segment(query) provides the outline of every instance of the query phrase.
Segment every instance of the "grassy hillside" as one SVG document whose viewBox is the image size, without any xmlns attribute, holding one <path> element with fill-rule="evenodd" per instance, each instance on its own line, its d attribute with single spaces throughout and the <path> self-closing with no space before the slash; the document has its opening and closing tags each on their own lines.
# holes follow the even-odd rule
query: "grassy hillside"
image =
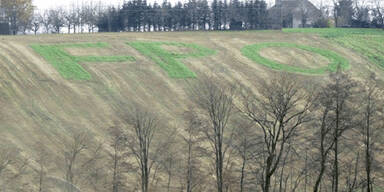
<svg viewBox="0 0 384 192">
<path fill-rule="evenodd" d="M 246 86 L 253 87 L 259 82 L 286 71 L 297 74 L 297 78 L 323 82 L 328 78 L 329 69 L 334 70 L 336 64 L 340 63 L 355 79 L 360 79 L 370 71 L 374 71 L 380 78 L 384 77 L 384 36 L 382 31 L 364 30 L 342 33 L 331 31 L 291 31 L 287 32 L 271 31 L 217 32 L 125 33 L 111 33 L 64 35 L 18 36 L 0 36 L 0 129 L 1 143 L 15 145 L 27 157 L 36 158 L 32 145 L 38 141 L 44 141 L 50 152 L 55 155 L 56 163 L 60 165 L 59 153 L 62 139 L 68 137 L 70 128 L 79 128 L 90 131 L 96 140 L 107 141 L 108 128 L 122 122 L 120 111 L 134 102 L 149 106 L 170 126 L 174 126 L 181 130 L 185 126 L 182 116 L 189 105 L 194 105 L 186 92 L 188 82 L 194 82 L 203 72 L 213 75 L 225 82 L 240 82 Z M 52 169 L 49 174 L 62 179 L 63 175 L 60 171 Z M 255 44 L 268 44 L 267 48 L 251 47 Z"/>
<path fill-rule="evenodd" d="M 328 28 L 324 29 L 286 29 L 283 31 L 288 32 L 305 33 L 318 34 L 332 41 L 336 42 L 342 46 L 349 48 L 363 55 L 373 63 L 380 67 L 382 69 L 384 69 L 384 34 L 383 36 L 384 31 L 381 29 L 345 29 Z"/>
</svg>

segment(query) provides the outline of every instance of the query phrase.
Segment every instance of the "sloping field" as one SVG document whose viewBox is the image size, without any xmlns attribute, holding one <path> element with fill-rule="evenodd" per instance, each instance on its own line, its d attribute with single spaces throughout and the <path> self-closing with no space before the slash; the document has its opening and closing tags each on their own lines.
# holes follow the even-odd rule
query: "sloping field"
<svg viewBox="0 0 384 192">
<path fill-rule="evenodd" d="M 334 70 L 334 64 L 341 62 L 346 70 L 355 78 L 360 78 L 369 71 L 375 71 L 379 77 L 384 77 L 384 70 L 376 63 L 370 61 L 370 57 L 318 35 L 309 33 L 287 33 L 275 31 L 251 31 L 247 32 L 204 32 L 140 33 L 118 33 L 82 35 L 51 35 L 6 37 L 0 36 L 0 134 L 2 143 L 11 143 L 24 151 L 26 156 L 34 156 L 32 146 L 37 141 L 44 141 L 52 154 L 57 154 L 60 145 L 59 140 L 69 135 L 68 130 L 73 127 L 89 130 L 96 138 L 103 140 L 109 128 L 122 121 L 119 112 L 131 103 L 136 102 L 148 106 L 170 125 L 177 126 L 182 130 L 184 123 L 181 115 L 192 103 L 186 92 L 188 81 L 193 81 L 203 73 L 207 73 L 229 82 L 239 81 L 246 86 L 254 87 L 258 82 L 280 74 L 287 67 L 289 72 L 296 73 L 298 78 L 309 79 L 321 82 L 328 78 L 328 69 Z M 245 54 L 242 48 L 263 43 L 282 43 L 290 46 L 270 46 L 262 51 L 256 59 L 251 57 L 254 50 L 250 50 Z M 52 176 L 62 177 L 61 173 L 53 171 Z"/>
<path fill-rule="evenodd" d="M 285 29 L 284 32 L 296 32 L 305 33 L 318 34 L 330 40 L 338 43 L 343 46 L 351 49 L 365 56 L 370 61 L 378 66 L 382 69 L 384 69 L 384 31 L 381 29 L 343 29 L 330 28 L 326 29 Z"/>
</svg>

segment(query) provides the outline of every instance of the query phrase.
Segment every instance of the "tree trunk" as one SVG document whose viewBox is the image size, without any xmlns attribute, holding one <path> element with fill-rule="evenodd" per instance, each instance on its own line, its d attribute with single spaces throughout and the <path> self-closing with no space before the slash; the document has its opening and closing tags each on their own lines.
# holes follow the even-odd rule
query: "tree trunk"
<svg viewBox="0 0 384 192">
<path fill-rule="evenodd" d="M 321 191 L 321 181 L 326 169 L 326 161 L 328 154 L 328 153 L 332 146 L 328 147 L 330 148 L 325 149 L 324 143 L 326 138 L 325 126 L 323 125 L 322 124 L 321 130 L 320 147 L 321 158 L 320 167 L 320 171 L 315 183 L 313 190 L 315 192 Z M 323 123 L 324 124 L 326 115 L 327 112 L 325 111 L 323 115 Z"/>
<path fill-rule="evenodd" d="M 304 191 L 306 192 L 307 190 L 308 176 L 308 162 L 307 164 L 308 158 L 307 154 L 307 150 L 306 148 L 305 155 L 305 176 Z"/>
<path fill-rule="evenodd" d="M 337 101 L 336 106 L 336 125 L 334 135 L 334 140 L 335 138 L 334 145 L 334 176 L 334 192 L 338 192 L 339 179 L 339 175 L 338 158 L 338 143 L 339 135 L 338 137 L 339 131 L 339 117 L 340 113 L 339 108 L 339 104 Z"/>
<path fill-rule="evenodd" d="M 366 144 L 365 142 L 366 148 L 366 168 L 367 192 L 371 192 L 371 162 L 370 145 L 370 109 L 369 107 L 370 103 L 368 103 L 367 115 L 366 130 Z"/>
<path fill-rule="evenodd" d="M 334 160 L 333 164 L 334 162 L 333 169 L 333 182 L 332 186 L 333 188 L 333 192 L 338 192 L 338 139 L 336 136 L 335 140 L 334 155 Z"/>
<path fill-rule="evenodd" d="M 284 170 L 286 165 L 286 161 L 288 156 L 290 152 L 290 148 L 289 148 L 287 153 L 285 157 L 284 158 L 281 170 L 279 185 L 279 192 L 280 192 L 284 191 L 282 190 L 283 188 L 283 182 Z"/>
<path fill-rule="evenodd" d="M 187 170 L 187 188 L 186 192 L 192 192 L 192 172 L 191 163 L 192 149 L 192 145 L 190 141 L 188 144 L 188 153 Z"/>
<path fill-rule="evenodd" d="M 42 192 L 43 188 L 42 189 L 43 181 L 44 173 L 43 168 L 44 170 L 43 166 L 40 166 L 40 171 L 39 186 L 39 192 Z"/>
<path fill-rule="evenodd" d="M 272 174 L 270 174 L 270 172 L 272 164 L 272 158 L 270 155 L 267 159 L 267 164 L 265 172 L 265 181 L 263 185 L 264 185 L 263 188 L 263 192 L 268 192 L 270 191 L 271 179 Z"/>
<path fill-rule="evenodd" d="M 114 158 L 114 162 L 113 175 L 113 192 L 118 192 L 118 188 L 117 173 L 117 165 L 118 163 L 117 158 L 117 154 L 115 150 Z"/>
<path fill-rule="evenodd" d="M 241 170 L 240 186 L 240 192 L 243 192 L 244 183 L 244 179 L 245 173 L 244 174 L 246 162 L 246 158 L 244 155 L 243 157 L 242 161 L 243 159 Z"/>
<path fill-rule="evenodd" d="M 321 162 L 321 167 L 318 177 L 317 177 L 313 191 L 316 192 L 321 191 L 319 190 L 322 178 L 325 172 L 326 167 L 325 166 L 325 159 L 322 159 Z"/>
<path fill-rule="evenodd" d="M 172 177 L 172 167 L 173 163 L 172 158 L 169 163 L 168 177 L 167 188 L 167 192 L 171 191 L 170 190 L 171 181 Z"/>
<path fill-rule="evenodd" d="M 218 192 L 223 192 L 223 162 L 223 158 L 221 142 L 219 142 L 218 145 L 217 150 L 219 150 L 215 153 L 217 153 L 216 162 L 216 168 L 217 184 Z"/>
</svg>

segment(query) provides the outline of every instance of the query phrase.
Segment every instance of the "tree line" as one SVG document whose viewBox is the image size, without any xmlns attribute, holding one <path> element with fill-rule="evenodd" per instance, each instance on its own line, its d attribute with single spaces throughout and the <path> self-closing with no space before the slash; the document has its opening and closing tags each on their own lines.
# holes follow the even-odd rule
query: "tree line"
<svg viewBox="0 0 384 192">
<path fill-rule="evenodd" d="M 26 33 L 27 31 L 49 33 L 56 33 L 65 32 L 72 33 L 95 32 L 148 31 L 173 31 L 216 30 L 238 30 L 267 29 L 277 25 L 278 20 L 269 17 L 267 7 L 265 0 L 248 0 L 244 1 L 236 0 L 214 0 L 210 3 L 206 0 L 190 0 L 184 3 L 180 2 L 172 4 L 166 0 L 159 4 L 158 3 L 150 4 L 145 0 L 133 0 L 125 1 L 122 6 L 106 6 L 100 3 L 87 3 L 73 4 L 67 8 L 59 7 L 40 11 L 34 10 L 31 0 L 14 1 L 12 0 L 2 0 L 1 6 L 5 11 L 7 20 L 10 24 L 12 34 L 22 33 Z M 384 27 L 384 6 L 380 0 L 374 0 L 369 4 L 359 0 L 336 0 L 328 6 L 321 4 L 320 9 L 323 15 L 312 25 L 315 27 L 330 27 L 329 22 L 331 18 L 334 22 L 336 27 Z M 308 17 L 311 13 L 306 13 L 301 17 Z M 308 18 L 302 18 L 303 21 Z"/>
<path fill-rule="evenodd" d="M 373 28 L 384 28 L 384 3 L 380 0 L 373 0 L 369 1 L 359 0 L 333 0 L 332 4 L 332 8 L 328 8 L 324 7 L 321 8 L 324 14 L 329 17 L 332 15 L 336 27 L 345 27 L 366 28 L 370 27 Z"/>
<path fill-rule="evenodd" d="M 243 2 L 238 0 L 233 0 L 229 2 L 220 0 L 215 0 L 210 4 L 205 0 L 191 0 L 185 3 L 179 2 L 172 6 L 170 2 L 165 1 L 161 4 L 154 3 L 153 5 L 147 4 L 146 0 L 133 0 L 125 3 L 121 9 L 111 8 L 107 9 L 101 16 L 98 26 L 100 31 L 163 31 L 208 30 L 225 30 L 230 29 L 234 30 L 249 29 L 263 29 L 267 28 L 267 6 L 265 0 L 252 0 Z"/>
<path fill-rule="evenodd" d="M 137 103 L 116 109 L 120 120 L 107 130 L 108 135 L 100 138 L 81 128 L 69 128 L 66 133 L 55 145 L 47 145 L 42 139 L 33 145 L 34 153 L 30 157 L 11 145 L 0 145 L 0 188 L 5 190 L 24 191 L 48 191 L 60 186 L 62 190 L 74 192 L 82 190 L 103 191 L 188 191 L 228 191 L 261 191 L 265 192 L 276 191 L 333 191 L 375 191 L 383 182 L 384 171 L 381 163 L 383 146 L 383 116 L 382 83 L 373 73 L 363 81 L 356 81 L 347 74 L 339 70 L 330 75 L 327 83 L 319 84 L 298 79 L 288 73 L 264 82 L 255 83 L 256 90 L 237 83 L 225 82 L 214 77 L 204 75 L 188 84 L 188 94 L 192 101 L 190 107 L 181 116 L 185 124 L 176 126 L 171 125 L 150 107 Z M 56 156 L 50 146 L 59 149 Z"/>
</svg>

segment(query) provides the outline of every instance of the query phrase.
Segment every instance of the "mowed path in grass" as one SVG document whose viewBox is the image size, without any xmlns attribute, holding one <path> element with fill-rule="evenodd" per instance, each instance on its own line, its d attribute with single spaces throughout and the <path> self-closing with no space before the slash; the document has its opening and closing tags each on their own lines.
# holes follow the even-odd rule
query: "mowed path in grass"
<svg viewBox="0 0 384 192">
<path fill-rule="evenodd" d="M 2 142 L 10 141 L 28 153 L 32 153 L 31 145 L 42 138 L 52 141 L 48 145 L 53 152 L 58 146 L 57 140 L 68 135 L 68 127 L 87 129 L 101 139 L 105 136 L 109 127 L 122 122 L 121 115 L 134 102 L 149 106 L 160 115 L 163 120 L 183 130 L 184 123 L 182 119 L 183 112 L 190 106 L 194 106 L 187 93 L 188 83 L 195 81 L 203 72 L 216 76 L 226 82 L 239 82 L 249 87 L 256 88 L 258 83 L 282 73 L 254 62 L 242 54 L 241 49 L 245 46 L 259 43 L 278 42 L 286 42 L 331 50 L 347 59 L 350 65 L 349 73 L 356 78 L 360 78 L 370 70 L 376 71 L 379 77 L 383 77 L 383 72 L 368 67 L 373 65 L 358 53 L 334 43 L 325 38 L 310 34 L 287 33 L 276 31 L 249 31 L 245 32 L 187 32 L 157 33 L 113 33 L 62 35 L 18 36 L 0 37 L 0 136 Z M 189 70 L 196 74 L 196 78 L 173 78 L 159 65 L 150 58 L 128 44 L 135 41 L 146 42 L 173 42 L 193 44 L 216 51 L 214 54 L 209 54 L 198 57 L 179 57 L 178 61 L 185 65 Z M 94 56 L 127 56 L 135 58 L 119 62 L 112 62 L 107 60 L 87 62 L 78 61 L 80 66 L 90 74 L 91 78 L 79 79 L 66 78 L 47 60 L 41 55 L 32 49 L 31 45 L 73 44 L 82 43 L 101 43 L 108 43 L 109 46 L 84 50 L 78 47 L 65 48 L 68 53 L 79 57 Z M 311 65 L 311 61 L 320 56 L 314 54 L 312 59 L 310 53 L 305 53 L 305 58 L 298 59 L 296 64 L 289 55 L 291 65 L 317 68 L 317 64 L 323 66 L 328 63 L 319 63 Z M 287 53 L 279 54 L 278 49 L 271 48 L 272 55 L 268 54 L 268 49 L 263 54 L 267 57 L 272 57 L 279 61 L 286 61 Z M 297 74 L 297 78 L 321 82 L 329 77 L 325 75 L 311 75 Z M 168 45 L 164 49 L 177 52 L 179 54 L 190 50 L 182 47 Z"/>
<path fill-rule="evenodd" d="M 334 28 L 326 28 L 322 29 L 284 29 L 285 32 L 296 33 L 305 33 L 318 34 L 323 37 L 335 42 L 343 46 L 353 50 L 363 55 L 372 63 L 382 70 L 384 70 L 384 30 L 380 29 L 356 29 Z"/>
</svg>

